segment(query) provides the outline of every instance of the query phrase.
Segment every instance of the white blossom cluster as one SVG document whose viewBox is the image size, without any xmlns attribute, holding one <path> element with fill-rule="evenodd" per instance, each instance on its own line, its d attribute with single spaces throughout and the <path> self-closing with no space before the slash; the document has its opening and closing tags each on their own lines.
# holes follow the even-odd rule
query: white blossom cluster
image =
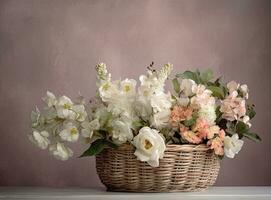
<svg viewBox="0 0 271 200">
<path fill-rule="evenodd" d="M 56 158 L 60 160 L 66 160 L 73 155 L 73 151 L 64 144 L 76 142 L 79 138 L 81 128 L 81 124 L 87 119 L 87 113 L 85 109 L 85 105 L 80 103 L 76 104 L 71 101 L 71 99 L 65 96 L 62 96 L 58 98 L 51 92 L 47 91 L 47 95 L 44 99 L 45 104 L 46 102 L 45 114 L 42 116 L 39 110 L 33 111 L 31 116 L 32 122 L 33 134 L 28 135 L 30 140 L 35 144 L 42 149 L 47 149 L 48 147 L 51 154 Z"/>
</svg>

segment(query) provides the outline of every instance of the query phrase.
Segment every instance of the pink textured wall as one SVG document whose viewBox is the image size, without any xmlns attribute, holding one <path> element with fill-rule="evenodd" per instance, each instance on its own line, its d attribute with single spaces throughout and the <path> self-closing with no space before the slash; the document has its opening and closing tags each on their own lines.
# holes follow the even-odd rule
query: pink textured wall
<svg viewBox="0 0 271 200">
<path fill-rule="evenodd" d="M 78 0 L 70 1 L 59 0 L 55 1 L 43 0 L 0 0 L 0 152 L 0 185 L 12 186 L 19 185 L 52 186 L 98 186 L 100 183 L 95 171 L 94 159 L 90 158 L 79 159 L 74 158 L 66 162 L 58 161 L 49 156 L 47 151 L 42 151 L 31 145 L 26 136 L 29 131 L 29 115 L 35 104 L 42 106 L 40 99 L 48 89 L 57 94 L 64 94 L 75 97 L 79 90 L 86 98 L 95 95 L 95 80 L 94 67 L 96 63 L 103 61 L 107 63 L 115 78 L 124 77 L 136 78 L 144 71 L 146 67 L 152 60 L 158 65 L 171 61 L 175 67 L 175 72 L 190 69 L 211 67 L 218 74 L 225 74 L 227 80 L 234 79 L 249 85 L 251 92 L 251 98 L 257 105 L 257 117 L 254 121 L 254 130 L 258 132 L 264 140 L 260 145 L 247 141 L 239 155 L 233 160 L 227 159 L 222 162 L 222 168 L 216 185 L 271 185 L 271 158 L 270 154 L 271 142 L 270 122 L 271 116 L 270 102 L 271 96 L 271 68 L 271 2 L 260 0 L 233 0 L 166 1 L 154 0 L 123 1 L 119 0 L 82 1 Z M 80 147 L 75 145 L 77 156 L 80 151 Z"/>
</svg>

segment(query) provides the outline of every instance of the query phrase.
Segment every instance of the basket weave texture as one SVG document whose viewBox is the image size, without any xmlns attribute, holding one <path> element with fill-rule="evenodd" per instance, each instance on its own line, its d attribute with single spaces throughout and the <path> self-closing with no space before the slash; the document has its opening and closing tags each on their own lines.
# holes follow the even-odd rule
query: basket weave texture
<svg viewBox="0 0 271 200">
<path fill-rule="evenodd" d="M 167 145 L 163 159 L 159 159 L 159 167 L 154 168 L 145 162 L 138 161 L 134 154 L 135 148 L 131 145 L 123 145 L 117 149 L 108 148 L 104 149 L 101 153 L 96 156 L 96 169 L 102 183 L 106 186 L 109 191 L 143 192 L 166 192 L 189 191 L 202 191 L 215 183 L 220 167 L 219 159 L 214 154 L 206 145 Z"/>
</svg>

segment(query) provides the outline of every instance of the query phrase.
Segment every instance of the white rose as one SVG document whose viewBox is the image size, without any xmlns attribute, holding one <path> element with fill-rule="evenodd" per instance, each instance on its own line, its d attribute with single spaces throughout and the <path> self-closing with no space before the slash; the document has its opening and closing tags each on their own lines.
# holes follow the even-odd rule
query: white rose
<svg viewBox="0 0 271 200">
<path fill-rule="evenodd" d="M 74 142 L 78 140 L 79 136 L 79 132 L 76 126 L 75 126 L 70 122 L 64 124 L 64 129 L 59 133 L 59 137 L 60 136 L 62 140 L 70 142 Z"/>
<path fill-rule="evenodd" d="M 192 89 L 192 88 L 195 84 L 195 82 L 193 80 L 189 79 L 183 79 L 180 84 L 180 89 L 182 94 L 186 97 L 188 97 L 192 95 L 193 94 Z"/>
<path fill-rule="evenodd" d="M 238 90 L 239 86 L 239 84 L 234 81 L 230 81 L 227 85 L 228 90 L 229 88 L 229 93 L 233 93 L 231 92 Z"/>
<path fill-rule="evenodd" d="M 73 103 L 67 96 L 63 96 L 61 97 L 60 97 L 56 105 L 56 109 L 57 111 L 58 117 L 63 118 L 71 119 L 75 119 L 76 115 L 76 113 L 72 110 L 73 104 Z"/>
<path fill-rule="evenodd" d="M 28 135 L 29 140 L 37 146 L 42 149 L 46 149 L 50 143 L 49 138 L 48 140 L 49 134 L 47 131 L 42 131 L 40 132 L 36 131 L 32 131 L 34 132 L 30 135 Z"/>
<path fill-rule="evenodd" d="M 76 120 L 80 122 L 86 121 L 85 120 L 87 116 L 87 111 L 86 113 L 84 105 L 74 105 L 72 108 L 72 109 L 76 114 Z"/>
<path fill-rule="evenodd" d="M 231 136 L 233 137 L 226 136 L 224 140 L 224 151 L 226 156 L 230 158 L 234 158 L 235 154 L 239 154 L 238 153 L 241 149 L 243 145 L 244 142 L 241 140 L 239 140 L 238 134 L 234 134 L 234 135 Z"/>
<path fill-rule="evenodd" d="M 56 105 L 57 101 L 57 100 L 54 94 L 48 91 L 47 92 L 47 96 L 42 99 L 46 102 L 46 103 L 49 108 Z"/>
<path fill-rule="evenodd" d="M 133 138 L 132 144 L 136 147 L 136 150 L 134 154 L 141 161 L 145 161 L 150 165 L 153 167 L 158 167 L 159 165 L 159 159 L 163 158 L 164 154 L 164 152 L 166 148 L 164 140 L 158 132 L 157 130 L 149 128 L 150 127 L 144 127 L 139 130 L 139 134 Z"/>
<path fill-rule="evenodd" d="M 126 123 L 120 120 L 116 120 L 112 122 L 112 129 L 113 127 L 112 134 L 112 139 L 114 143 L 118 144 L 122 144 L 133 139 L 133 134 L 129 124 Z"/>
<path fill-rule="evenodd" d="M 56 144 L 50 146 L 49 149 L 50 153 L 57 159 L 60 160 L 65 161 L 69 159 L 69 157 L 73 156 L 73 151 L 69 148 L 64 146 L 64 144 L 62 143 L 57 142 Z"/>
<path fill-rule="evenodd" d="M 150 120 L 151 122 L 151 126 L 152 126 L 159 129 L 167 126 L 169 122 L 171 112 L 170 109 L 166 109 L 157 113 L 154 113 Z"/>
<path fill-rule="evenodd" d="M 216 110 L 215 106 L 205 106 L 201 108 L 200 108 L 198 112 L 198 114 L 199 118 L 203 118 L 203 119 L 207 120 L 207 121 L 209 125 L 213 125 L 215 124 L 216 116 Z"/>
</svg>

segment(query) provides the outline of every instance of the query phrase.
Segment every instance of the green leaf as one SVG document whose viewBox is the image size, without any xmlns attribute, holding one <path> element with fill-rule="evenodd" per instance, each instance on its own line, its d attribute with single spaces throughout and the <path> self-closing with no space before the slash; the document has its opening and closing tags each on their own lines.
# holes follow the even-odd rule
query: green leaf
<svg viewBox="0 0 271 200">
<path fill-rule="evenodd" d="M 200 82 L 198 73 L 197 73 L 190 71 L 185 71 L 184 73 L 180 73 L 176 75 L 177 78 L 188 79 L 190 79 L 194 81 L 198 84 L 200 83 L 198 82 Z"/>
<path fill-rule="evenodd" d="M 114 148 L 112 149 L 117 149 L 119 146 L 115 144 L 111 141 L 105 140 L 106 145 L 109 147 Z"/>
<path fill-rule="evenodd" d="M 208 69 L 204 71 L 200 74 L 200 79 L 202 83 L 203 84 L 207 84 L 207 82 L 209 82 L 212 78 L 213 80 L 213 71 L 210 69 Z"/>
<path fill-rule="evenodd" d="M 258 142 L 262 141 L 262 139 L 255 133 L 249 132 L 247 132 L 243 134 L 244 136 L 253 141 Z"/>
<path fill-rule="evenodd" d="M 248 115 L 250 119 L 254 118 L 256 114 L 255 110 L 254 109 L 255 106 L 253 105 L 248 105 L 247 107 L 247 111 L 246 115 Z"/>
<path fill-rule="evenodd" d="M 207 86 L 207 90 L 208 89 L 212 91 L 212 95 L 215 97 L 217 97 L 221 99 L 223 99 L 225 97 L 223 89 L 221 87 L 213 86 Z"/>
<path fill-rule="evenodd" d="M 109 141 L 105 139 L 97 139 L 97 140 L 93 142 L 90 146 L 80 157 L 91 156 L 97 155 L 97 154 L 101 153 L 106 146 L 110 147 L 115 149 L 118 148 L 118 145 L 115 144 L 111 141 Z"/>
<path fill-rule="evenodd" d="M 224 97 L 227 96 L 225 95 L 229 93 L 227 92 L 229 92 L 227 87 L 223 86 L 220 86 L 222 89 L 224 93 Z"/>
<path fill-rule="evenodd" d="M 225 131 L 227 134 L 232 136 L 233 135 L 238 133 L 235 133 L 235 132 L 228 129 L 225 130 Z"/>
<path fill-rule="evenodd" d="M 222 77 L 221 76 L 215 80 L 214 84 L 219 87 L 221 85 L 220 81 L 221 82 Z"/>
<path fill-rule="evenodd" d="M 224 157 L 224 155 L 217 155 L 217 156 L 221 161 Z"/>
<path fill-rule="evenodd" d="M 196 122 L 197 121 L 193 118 L 190 118 L 192 119 L 186 120 L 184 121 L 183 124 L 188 127 L 189 126 L 191 126 L 195 124 Z"/>
<path fill-rule="evenodd" d="M 134 121 L 132 124 L 132 126 L 136 129 L 141 128 L 139 127 L 143 127 L 143 123 L 140 121 Z"/>
<path fill-rule="evenodd" d="M 90 147 L 79 157 L 92 156 L 99 154 L 104 148 L 105 148 L 106 144 L 105 140 L 103 139 L 99 139 L 97 140 L 90 145 Z"/>
<path fill-rule="evenodd" d="M 249 128 L 244 122 L 238 121 L 235 128 L 236 133 L 241 134 L 247 133 L 249 129 Z"/>
<path fill-rule="evenodd" d="M 174 78 L 172 81 L 173 87 L 175 92 L 178 94 L 180 93 L 180 84 L 177 78 Z"/>
</svg>

